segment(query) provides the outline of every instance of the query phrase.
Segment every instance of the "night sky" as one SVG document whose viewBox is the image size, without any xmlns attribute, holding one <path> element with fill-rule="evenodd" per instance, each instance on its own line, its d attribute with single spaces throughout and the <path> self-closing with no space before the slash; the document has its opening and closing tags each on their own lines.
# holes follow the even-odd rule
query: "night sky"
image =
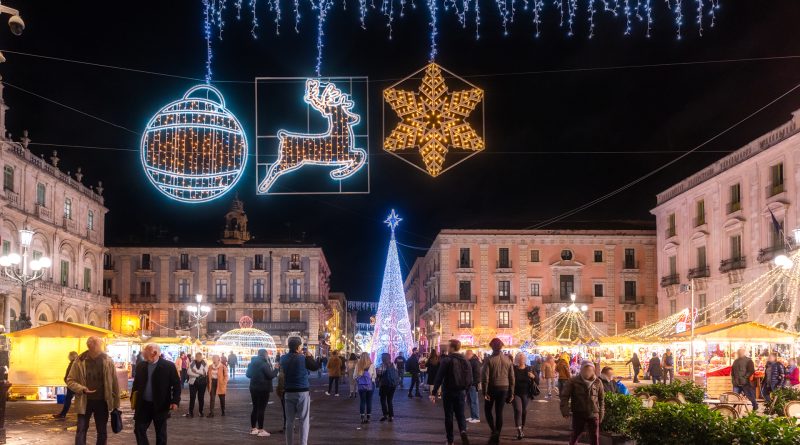
<svg viewBox="0 0 800 445">
<path fill-rule="evenodd" d="M 389 231 L 382 222 L 392 207 L 404 218 L 397 235 L 401 243 L 427 247 L 441 228 L 525 228 L 586 203 L 646 173 L 722 131 L 800 82 L 800 59 L 555 72 L 561 70 L 800 55 L 800 41 L 796 37 L 800 2 L 789 0 L 766 2 L 722 0 L 715 27 L 698 36 L 691 12 L 680 41 L 661 0 L 652 37 L 648 40 L 639 24 L 630 37 L 623 36 L 624 21 L 600 13 L 594 38 L 587 39 L 585 17 L 579 16 L 573 38 L 557 28 L 558 20 L 552 8 L 546 13 L 542 36 L 535 39 L 528 14 L 521 14 L 504 38 L 494 2 L 483 1 L 481 38 L 476 42 L 472 25 L 463 31 L 452 14 L 442 17 L 437 62 L 485 89 L 486 151 L 435 179 L 382 152 L 381 89 L 427 64 L 429 49 L 425 2 L 395 24 L 392 41 L 387 38 L 384 17 L 371 11 L 365 31 L 360 28 L 356 2 L 349 1 L 346 12 L 337 7 L 329 15 L 322 75 L 370 76 L 371 194 L 344 196 L 255 196 L 254 156 L 236 189 L 250 218 L 250 230 L 260 242 L 306 242 L 322 246 L 332 268 L 332 288 L 358 300 L 378 299 Z M 139 242 L 212 243 L 217 240 L 233 193 L 209 204 L 189 205 L 167 200 L 149 184 L 141 167 L 138 150 L 140 133 L 150 116 L 197 82 L 189 80 L 73 64 L 14 54 L 10 50 L 199 78 L 204 76 L 205 48 L 201 1 L 108 2 L 26 2 L 17 0 L 8 4 L 20 9 L 28 27 L 20 38 L 0 29 L 0 45 L 7 59 L 0 72 L 6 82 L 135 131 L 128 132 L 7 86 L 8 129 L 17 139 L 27 128 L 36 154 L 57 148 L 65 171 L 81 166 L 88 184 L 104 183 L 107 208 L 106 240 L 109 246 Z M 241 80 L 216 84 L 246 129 L 253 149 L 254 78 L 258 76 L 313 76 L 316 54 L 316 20 L 305 7 L 299 35 L 292 30 L 293 15 L 286 4 L 280 37 L 275 37 L 273 18 L 261 0 L 259 39 L 250 39 L 250 14 L 244 12 L 241 24 L 229 13 L 223 41 L 214 41 L 214 80 Z M 622 194 L 549 227 L 564 228 L 655 227 L 649 211 L 655 204 L 655 194 L 786 120 L 800 105 L 800 92 L 796 91 L 693 155 Z M 401 248 L 401 263 L 405 270 L 422 251 Z M 98 146 L 123 150 L 76 149 L 39 144 Z"/>
</svg>

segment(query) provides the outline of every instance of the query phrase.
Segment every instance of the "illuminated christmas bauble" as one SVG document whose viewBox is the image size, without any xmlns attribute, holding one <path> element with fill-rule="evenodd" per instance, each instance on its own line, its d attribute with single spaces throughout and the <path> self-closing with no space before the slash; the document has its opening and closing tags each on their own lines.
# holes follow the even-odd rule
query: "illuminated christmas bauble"
<svg viewBox="0 0 800 445">
<path fill-rule="evenodd" d="M 234 186 L 240 178 L 247 161 L 247 141 L 243 128 L 235 116 L 225 108 L 224 98 L 218 90 L 210 85 L 199 85 L 189 89 L 182 98 L 167 105 L 151 118 L 143 134 L 141 144 L 141 158 L 147 177 L 160 192 L 173 199 L 186 202 L 204 202 L 220 197 Z"/>
</svg>

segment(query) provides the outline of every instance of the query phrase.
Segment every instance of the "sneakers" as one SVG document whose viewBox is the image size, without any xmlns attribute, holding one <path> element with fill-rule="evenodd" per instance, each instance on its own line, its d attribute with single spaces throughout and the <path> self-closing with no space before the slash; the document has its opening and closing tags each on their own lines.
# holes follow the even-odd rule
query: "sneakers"
<svg viewBox="0 0 800 445">
<path fill-rule="evenodd" d="M 480 423 L 480 420 L 476 418 L 470 418 L 465 420 L 470 423 Z"/>
<path fill-rule="evenodd" d="M 384 416 L 380 418 L 379 421 L 382 422 L 386 421 L 388 419 L 386 418 L 388 417 Z"/>
<path fill-rule="evenodd" d="M 259 434 L 260 430 L 257 428 L 252 428 L 250 434 L 251 435 L 255 435 Z"/>
<path fill-rule="evenodd" d="M 468 417 L 464 420 L 466 420 L 466 422 L 470 422 L 470 424 L 473 419 L 472 417 Z"/>
<path fill-rule="evenodd" d="M 339 397 L 341 395 L 337 393 L 338 394 L 333 395 L 336 397 Z"/>
<path fill-rule="evenodd" d="M 462 445 L 469 445 L 469 441 L 468 436 L 466 431 L 461 431 L 463 432 L 460 432 L 461 441 Z"/>
<path fill-rule="evenodd" d="M 260 430 L 257 434 L 258 437 L 270 437 L 270 433 L 265 430 Z"/>
<path fill-rule="evenodd" d="M 327 390 L 325 393 L 326 396 L 330 396 L 331 395 Z"/>
</svg>

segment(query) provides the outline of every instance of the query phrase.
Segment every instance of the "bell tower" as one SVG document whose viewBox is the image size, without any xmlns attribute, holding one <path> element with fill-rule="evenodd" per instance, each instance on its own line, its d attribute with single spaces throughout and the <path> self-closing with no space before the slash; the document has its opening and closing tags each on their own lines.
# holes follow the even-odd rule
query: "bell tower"
<svg viewBox="0 0 800 445">
<path fill-rule="evenodd" d="M 230 210 L 225 217 L 225 227 L 223 232 L 222 243 L 228 245 L 241 245 L 250 240 L 251 236 L 247 228 L 247 216 L 243 207 L 243 202 L 239 199 L 237 194 L 231 204 Z"/>
</svg>

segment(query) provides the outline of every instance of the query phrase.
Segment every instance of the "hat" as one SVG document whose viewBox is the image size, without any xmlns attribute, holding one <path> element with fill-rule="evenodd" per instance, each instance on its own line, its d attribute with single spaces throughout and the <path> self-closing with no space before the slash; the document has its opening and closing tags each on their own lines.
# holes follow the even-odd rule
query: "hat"
<svg viewBox="0 0 800 445">
<path fill-rule="evenodd" d="M 596 366 L 590 361 L 586 360 L 582 362 L 580 367 L 581 369 L 581 370 L 587 367 L 591 367 L 593 368 Z"/>
</svg>

